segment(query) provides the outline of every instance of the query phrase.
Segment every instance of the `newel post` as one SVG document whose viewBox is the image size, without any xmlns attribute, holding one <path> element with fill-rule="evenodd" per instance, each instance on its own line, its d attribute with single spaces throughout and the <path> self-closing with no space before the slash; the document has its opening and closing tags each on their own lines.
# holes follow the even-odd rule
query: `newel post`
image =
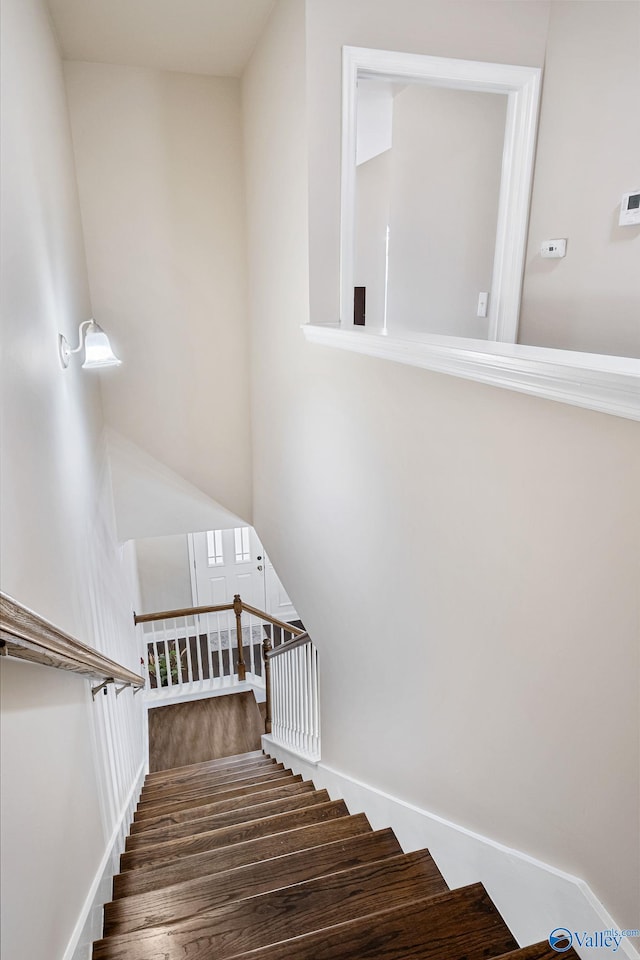
<svg viewBox="0 0 640 960">
<path fill-rule="evenodd" d="M 236 622 L 238 657 L 238 681 L 244 681 L 246 677 L 246 668 L 244 660 L 241 616 L 242 618 L 242 603 L 240 595 L 234 595 L 233 606 Z"/>
<path fill-rule="evenodd" d="M 270 638 L 265 638 L 263 642 L 265 680 L 266 700 L 265 729 L 265 734 L 270 734 L 272 730 L 271 703 L 271 664 L 269 654 L 272 648 L 272 644 Z"/>
</svg>

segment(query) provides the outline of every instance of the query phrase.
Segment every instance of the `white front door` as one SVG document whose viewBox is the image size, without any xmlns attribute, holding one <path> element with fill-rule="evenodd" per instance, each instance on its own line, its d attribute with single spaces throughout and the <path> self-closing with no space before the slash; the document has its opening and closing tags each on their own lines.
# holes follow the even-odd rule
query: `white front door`
<svg viewBox="0 0 640 960">
<path fill-rule="evenodd" d="M 193 568 L 193 581 L 194 603 L 198 606 L 225 604 L 233 601 L 234 595 L 239 594 L 246 603 L 262 608 L 264 600 L 264 570 L 257 558 L 260 554 L 256 549 L 257 538 L 251 536 L 252 529 L 246 526 L 236 528 L 203 532 L 190 535 Z"/>
<path fill-rule="evenodd" d="M 229 529 L 209 531 L 189 535 L 192 570 L 193 600 L 195 606 L 216 605 L 232 602 L 234 595 L 239 594 L 244 602 L 285 621 L 298 619 L 297 614 L 273 566 L 267 557 L 254 529 L 248 526 Z"/>
</svg>

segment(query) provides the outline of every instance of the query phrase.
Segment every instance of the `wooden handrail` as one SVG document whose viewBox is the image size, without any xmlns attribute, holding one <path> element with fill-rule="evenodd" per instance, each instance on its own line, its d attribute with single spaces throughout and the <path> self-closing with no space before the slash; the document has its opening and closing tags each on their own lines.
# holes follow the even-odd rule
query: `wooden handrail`
<svg viewBox="0 0 640 960">
<path fill-rule="evenodd" d="M 233 602 L 221 605 L 184 608 L 138 615 L 134 613 L 134 622 L 136 625 L 140 623 L 151 622 L 158 620 L 173 619 L 200 614 L 217 612 L 230 611 L 234 609 Z"/>
<path fill-rule="evenodd" d="M 235 615 L 238 658 L 237 669 L 238 681 L 246 680 L 246 666 L 244 658 L 241 618 L 243 611 L 292 634 L 292 638 L 274 649 L 269 638 L 263 640 L 263 646 L 265 670 L 266 706 L 265 729 L 267 733 L 271 733 L 271 699 L 270 660 L 274 657 L 311 642 L 309 636 L 304 630 L 270 615 L 266 612 L 243 602 L 240 595 L 235 595 L 233 603 L 211 606 L 201 606 L 149 613 L 140 615 L 134 614 L 134 623 L 137 624 L 197 616 L 202 614 L 232 611 Z"/>
<path fill-rule="evenodd" d="M 134 624 L 184 617 L 193 616 L 200 614 L 235 610 L 234 602 L 215 606 L 201 606 L 156 612 L 145 614 L 134 614 Z M 242 607 L 242 611 L 256 616 L 264 620 L 297 636 L 304 634 L 303 630 L 273 616 L 240 600 Z"/>
<path fill-rule="evenodd" d="M 291 633 L 295 636 L 304 634 L 305 631 L 270 615 L 265 612 L 244 603 L 242 603 L 243 610 L 260 618 L 266 620 L 275 626 L 283 629 Z"/>
<path fill-rule="evenodd" d="M 4 593 L 0 593 L 0 653 L 10 656 L 81 674 L 101 681 L 105 684 L 118 683 L 138 689 L 145 687 L 145 679 L 79 641 Z"/>
<path fill-rule="evenodd" d="M 270 659 L 288 652 L 288 651 L 312 642 L 307 632 L 302 632 L 301 634 L 283 643 L 272 649 L 265 650 L 265 658 Z"/>
</svg>

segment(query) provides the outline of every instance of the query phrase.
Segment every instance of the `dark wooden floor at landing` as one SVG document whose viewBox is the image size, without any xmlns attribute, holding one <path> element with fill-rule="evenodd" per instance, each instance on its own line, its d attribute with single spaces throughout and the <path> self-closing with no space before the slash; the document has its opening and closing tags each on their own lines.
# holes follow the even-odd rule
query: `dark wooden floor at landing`
<svg viewBox="0 0 640 960">
<path fill-rule="evenodd" d="M 264 731 L 262 713 L 251 691 L 149 709 L 149 754 L 150 772 L 158 771 L 261 749 L 261 735 Z"/>
</svg>

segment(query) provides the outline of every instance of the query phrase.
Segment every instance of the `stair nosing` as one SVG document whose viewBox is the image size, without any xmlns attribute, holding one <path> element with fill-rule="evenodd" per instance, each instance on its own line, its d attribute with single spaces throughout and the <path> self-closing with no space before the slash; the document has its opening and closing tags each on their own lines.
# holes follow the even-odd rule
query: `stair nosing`
<svg viewBox="0 0 640 960">
<path fill-rule="evenodd" d="M 341 846 L 348 845 L 358 849 L 363 843 L 367 846 L 388 843 L 395 844 L 393 852 L 382 854 L 377 849 L 374 860 L 363 862 L 378 862 L 401 854 L 402 850 L 395 834 L 391 828 L 387 827 L 379 830 L 354 835 L 348 838 L 335 839 L 325 843 L 320 843 L 312 847 L 233 867 L 214 875 L 178 881 L 163 888 L 166 895 L 175 901 L 181 894 L 193 892 L 197 894 L 197 886 L 205 886 L 212 881 L 220 883 L 220 879 L 227 875 L 242 877 L 243 873 L 248 874 L 259 865 L 266 865 L 281 861 L 283 866 L 285 861 L 294 862 L 297 858 L 308 860 L 313 851 L 318 853 L 324 850 L 339 855 Z M 139 905 L 139 912 L 143 914 L 149 909 L 147 901 L 155 895 L 156 891 L 147 891 L 140 893 L 133 893 L 113 900 L 105 904 L 105 922 L 114 923 L 119 921 L 107 918 L 110 913 L 126 912 L 132 906 Z M 222 903 L 235 902 L 244 898 L 240 896 Z M 280 886 L 272 889 L 282 889 L 288 885 L 284 883 Z M 340 872 L 331 869 L 330 873 Z M 321 873 L 316 876 L 325 875 Z"/>
<path fill-rule="evenodd" d="M 223 914 L 227 906 L 251 909 L 251 901 L 260 914 L 259 900 L 266 904 L 267 898 L 276 896 L 286 890 L 297 896 L 308 894 L 315 887 L 340 881 L 353 884 L 361 874 L 386 866 L 390 869 L 395 865 L 432 867 L 436 875 L 431 879 L 444 881 L 429 851 L 424 849 L 407 853 L 402 853 L 345 869 L 327 873 L 321 876 L 240 899 L 230 904 L 216 905 L 208 911 L 206 909 L 185 917 L 121 934 L 115 933 L 103 938 L 101 942 L 122 946 L 133 940 L 143 941 L 163 933 L 176 937 L 193 922 L 204 925 L 209 915 L 213 921 L 215 912 Z M 395 903 L 393 907 L 399 907 L 420 899 L 432 899 L 449 890 L 445 890 L 423 897 L 407 896 L 406 902 Z M 352 919 L 362 919 L 381 911 L 377 910 L 370 913 L 360 914 Z M 317 932 L 328 927 L 316 927 L 299 935 Z M 123 938 L 116 942 L 117 937 Z"/>
<path fill-rule="evenodd" d="M 236 799 L 240 800 L 245 798 L 262 797 L 268 793 L 272 794 L 283 790 L 287 790 L 286 796 L 294 796 L 298 793 L 313 792 L 309 789 L 313 786 L 313 781 L 309 780 L 304 781 L 300 778 L 284 785 L 276 781 L 274 786 L 267 785 L 267 789 L 244 794 L 239 797 L 232 796 L 219 800 L 184 808 L 183 810 L 175 810 L 166 812 L 154 817 L 147 817 L 132 821 L 130 828 L 131 835 L 140 836 L 144 835 L 148 829 L 152 829 L 151 825 L 154 821 L 158 821 L 176 814 L 184 814 L 186 819 L 177 821 L 178 823 L 189 822 L 190 817 L 185 816 L 191 811 L 196 811 L 209 807 L 231 803 Z"/>
<path fill-rule="evenodd" d="M 229 784 L 240 784 L 250 781 L 258 780 L 264 776 L 268 776 L 267 769 L 274 774 L 280 772 L 287 772 L 282 763 L 275 766 L 269 765 L 262 767 L 256 772 L 252 770 L 224 780 L 215 780 L 210 783 L 205 778 L 192 784 L 182 785 L 172 785 L 177 792 L 184 788 L 185 799 L 199 794 L 199 789 L 204 789 L 210 786 L 213 792 L 219 787 L 223 787 Z M 145 797 L 144 787 L 138 801 L 138 806 L 168 802 L 181 798 L 173 796 L 173 791 L 168 796 L 164 795 Z M 197 792 L 193 793 L 194 788 Z"/>
<path fill-rule="evenodd" d="M 214 758 L 210 760 L 200 761 L 194 764 L 187 764 L 176 767 L 166 768 L 162 770 L 154 771 L 150 771 L 145 779 L 149 779 L 173 774 L 175 771 L 186 770 L 204 765 L 210 765 L 219 764 L 221 768 L 226 764 L 232 765 L 234 763 L 246 761 L 247 763 L 251 759 L 259 760 L 262 759 L 272 759 L 261 750 L 244 754 L 238 754 L 223 758 Z"/>
<path fill-rule="evenodd" d="M 273 827 L 275 821 L 282 821 L 286 818 L 293 819 L 303 813 L 310 815 L 336 810 L 335 817 L 326 817 L 332 819 L 349 815 L 345 802 L 341 799 L 324 801 L 298 810 L 288 811 L 250 821 L 244 821 L 197 834 L 193 835 L 198 841 L 203 842 L 210 840 L 224 831 L 239 830 L 247 823 L 260 823 L 270 821 Z M 121 856 L 121 872 L 127 872 L 133 870 L 145 869 L 146 865 L 130 867 L 122 866 L 122 858 L 135 854 L 142 856 L 146 856 L 165 849 L 167 844 L 172 844 L 170 851 L 177 849 L 178 844 L 182 844 L 191 838 L 180 837 L 171 839 L 146 847 L 141 850 L 125 851 Z M 170 856 L 160 857 L 154 863 L 169 860 L 180 859 L 179 855 L 175 858 Z M 264 836 L 273 836 L 288 831 L 276 829 L 272 832 L 267 832 Z M 232 846 L 239 842 L 248 842 L 249 837 L 246 841 L 233 841 L 219 846 Z M 212 847 L 209 852 L 214 853 L 217 847 Z M 318 819 L 318 823 L 327 822 L 323 819 Z"/>
<path fill-rule="evenodd" d="M 222 801 L 226 798 L 231 799 L 233 795 L 243 795 L 243 787 L 233 783 L 228 790 L 217 791 L 212 793 L 186 797 L 180 800 L 173 800 L 155 804 L 144 804 L 142 809 L 136 809 L 134 816 L 136 821 L 146 819 L 182 809 L 188 809 L 192 807 L 206 805 L 197 801 L 207 800 L 211 803 L 216 802 L 214 798 L 219 796 Z M 276 776 L 265 779 L 257 779 L 251 783 L 241 781 L 245 787 L 257 787 L 262 784 L 279 783 L 285 782 L 289 783 L 302 782 L 302 775 L 295 775 L 285 771 L 281 771 L 282 776 Z"/>
<path fill-rule="evenodd" d="M 195 865 L 197 858 L 201 858 L 202 863 L 207 856 L 211 860 L 211 851 L 199 853 L 158 865 L 154 865 L 147 869 L 140 869 L 124 871 L 114 876 L 114 899 L 120 899 L 122 896 L 116 896 L 116 883 L 118 879 L 145 881 L 152 874 L 160 873 L 167 870 L 168 866 L 181 862 L 187 865 Z M 275 835 L 283 839 L 288 836 L 296 835 L 304 840 L 312 831 L 322 827 L 327 829 L 340 824 L 354 827 L 358 824 L 366 827 L 361 832 L 371 832 L 371 826 L 365 814 L 360 813 L 318 824 L 312 824 L 300 827 Z M 243 846 L 250 851 L 250 845 L 254 845 L 254 851 L 262 843 L 272 838 L 267 837 L 246 841 L 218 849 L 218 853 L 224 850 L 236 849 Z M 205 874 L 212 876 L 223 871 L 214 869 L 210 874 Z M 151 889 L 163 889 L 165 885 L 161 884 Z M 320 845 L 312 843 L 309 848 Z M 265 859 L 273 859 L 271 856 Z M 147 892 L 141 890 L 135 892 Z M 250 860 L 246 863 L 254 862 Z"/>
<path fill-rule="evenodd" d="M 305 809 L 330 800 L 327 789 L 320 790 L 303 792 L 245 807 L 237 808 L 236 814 L 246 814 L 239 819 L 222 826 L 232 826 L 264 819 L 277 814 L 272 814 L 259 808 L 283 802 L 300 803 L 300 808 L 293 806 L 291 810 L 282 812 L 292 812 L 298 809 Z M 127 837 L 125 844 L 133 840 L 140 841 L 127 849 L 126 844 L 124 852 L 132 852 L 136 850 L 143 850 L 150 846 L 157 845 L 152 843 L 144 843 L 145 839 L 154 840 L 153 835 L 163 829 L 158 827 L 158 831 L 148 831 L 134 834 Z M 225 811 L 221 813 L 167 825 L 166 829 L 169 833 L 174 828 L 186 828 L 224 817 L 235 811 Z M 185 832 L 184 838 L 209 831 L 196 829 L 194 833 Z M 164 840 L 178 839 L 178 837 L 166 836 Z M 211 830 L 218 829 L 212 825 Z M 165 841 L 159 839 L 158 843 Z"/>
</svg>

